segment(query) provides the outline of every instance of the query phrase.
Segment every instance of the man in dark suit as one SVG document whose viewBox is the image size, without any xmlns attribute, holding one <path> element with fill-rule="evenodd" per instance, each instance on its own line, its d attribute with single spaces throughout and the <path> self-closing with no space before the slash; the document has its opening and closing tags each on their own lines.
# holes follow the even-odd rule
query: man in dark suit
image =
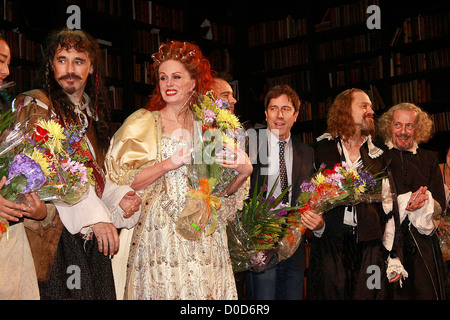
<svg viewBox="0 0 450 320">
<path fill-rule="evenodd" d="M 314 154 L 312 148 L 292 137 L 290 131 L 297 118 L 301 101 L 295 91 L 287 85 L 282 85 L 271 88 L 265 98 L 265 111 L 268 130 L 259 130 L 259 143 L 250 146 L 249 155 L 253 156 L 257 155 L 252 175 L 250 195 L 255 187 L 259 190 L 267 176 L 267 190 L 271 190 L 278 177 L 278 182 L 275 186 L 274 197 L 278 196 L 286 188 L 291 184 L 292 187 L 283 199 L 284 203 L 295 207 L 300 191 L 300 184 L 311 176 L 314 171 Z M 276 266 L 261 273 L 251 272 L 247 274 L 247 299 L 263 300 L 286 300 L 291 299 L 300 300 L 303 296 L 303 284 L 305 265 L 305 257 L 303 241 L 293 256 L 280 262 Z M 304 226 L 313 229 L 319 229 L 324 225 L 321 216 L 309 212 L 303 219 Z M 254 185 L 258 179 L 258 186 Z"/>
</svg>

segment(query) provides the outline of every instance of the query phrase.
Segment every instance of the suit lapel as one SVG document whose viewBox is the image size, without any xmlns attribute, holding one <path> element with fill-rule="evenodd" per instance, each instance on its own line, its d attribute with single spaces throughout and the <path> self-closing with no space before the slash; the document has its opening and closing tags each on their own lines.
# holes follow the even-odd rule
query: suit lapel
<svg viewBox="0 0 450 320">
<path fill-rule="evenodd" d="M 292 139 L 291 138 L 293 154 L 292 169 L 292 180 L 293 195 L 295 195 L 295 190 L 299 188 L 299 180 L 302 162 L 301 153 L 299 145 Z"/>
</svg>

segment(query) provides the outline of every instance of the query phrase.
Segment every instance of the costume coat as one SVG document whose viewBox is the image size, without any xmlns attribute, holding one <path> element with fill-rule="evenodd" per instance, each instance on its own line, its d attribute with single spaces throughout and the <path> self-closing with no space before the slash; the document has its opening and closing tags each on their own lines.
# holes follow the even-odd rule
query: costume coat
<svg viewBox="0 0 450 320">
<path fill-rule="evenodd" d="M 410 276 L 404 282 L 402 286 L 396 285 L 393 294 L 393 299 L 445 299 L 443 259 L 432 219 L 433 210 L 428 220 L 428 229 L 421 226 L 410 213 L 400 213 L 401 230 L 404 261 L 404 266 Z M 395 148 L 385 148 L 385 152 L 391 173 L 392 171 L 397 196 L 404 195 L 406 200 L 422 186 L 426 186 L 432 198 L 441 208 L 445 208 L 446 203 L 442 177 L 435 153 L 418 147 L 413 151 L 402 151 Z M 432 210 L 433 203 L 429 203 Z M 401 208 L 407 206 L 399 204 Z"/>
<path fill-rule="evenodd" d="M 382 243 L 386 222 L 391 216 L 383 211 L 381 203 L 362 203 L 356 206 L 357 228 L 351 228 L 344 224 L 344 218 L 345 206 L 337 207 L 323 214 L 325 227 L 321 237 L 313 236 L 308 274 L 308 299 L 358 300 L 369 299 L 384 299 L 386 291 L 387 282 L 385 260 L 387 253 Z M 319 168 L 321 164 L 325 164 L 327 168 L 331 169 L 337 164 L 345 160 L 339 138 L 334 140 L 330 136 L 329 140 L 325 139 L 318 142 L 314 148 L 316 168 Z M 361 159 L 364 167 L 369 167 L 373 174 L 382 171 L 384 167 L 381 150 L 373 145 L 370 141 L 365 141 L 360 148 Z M 372 265 L 378 266 L 380 271 L 379 288 L 370 290 L 367 285 L 368 277 L 373 273 L 367 273 L 367 268 Z"/>
</svg>

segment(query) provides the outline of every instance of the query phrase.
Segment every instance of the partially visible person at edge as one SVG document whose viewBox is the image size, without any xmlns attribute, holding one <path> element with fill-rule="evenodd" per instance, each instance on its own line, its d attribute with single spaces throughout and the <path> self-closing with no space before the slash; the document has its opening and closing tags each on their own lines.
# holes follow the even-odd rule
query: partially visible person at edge
<svg viewBox="0 0 450 320">
<path fill-rule="evenodd" d="M 308 277 L 308 299 L 353 300 L 364 300 L 385 299 L 388 282 L 387 275 L 393 276 L 393 272 L 386 270 L 386 257 L 389 250 L 390 258 L 396 254 L 398 239 L 395 235 L 395 221 L 392 208 L 385 207 L 378 203 L 361 203 L 355 206 L 340 206 L 323 213 L 324 227 L 313 232 Z M 314 148 L 316 169 L 322 164 L 331 170 L 336 164 L 344 162 L 356 169 L 366 168 L 373 174 L 382 172 L 385 167 L 383 160 L 383 151 L 371 142 L 375 131 L 372 104 L 367 94 L 359 89 L 348 89 L 338 95 L 330 107 L 327 117 L 327 131 L 318 138 Z M 390 281 L 398 281 L 403 270 L 400 259 L 397 255 L 395 260 L 388 258 L 390 268 L 395 268 L 396 275 Z M 366 284 L 372 274 L 367 271 L 372 265 L 379 268 L 378 287 L 372 288 Z M 385 192 L 389 192 L 389 185 L 385 179 Z"/>
<path fill-rule="evenodd" d="M 234 114 L 235 114 L 235 105 L 238 101 L 235 99 L 233 90 L 230 84 L 225 80 L 221 78 L 216 77 L 214 80 L 213 86 L 213 90 L 216 96 L 216 99 L 220 99 L 225 101 L 228 102 L 229 106 L 229 111 Z"/>
<path fill-rule="evenodd" d="M 90 185 L 88 197 L 75 205 L 69 206 L 47 204 L 47 218 L 34 224 L 28 233 L 38 276 L 41 299 L 116 299 L 110 256 L 118 251 L 119 241 L 117 227 L 132 227 L 137 219 L 141 201 L 138 195 L 129 187 L 116 185 L 106 178 L 101 167 L 109 142 L 108 130 L 109 110 L 101 73 L 101 52 L 95 39 L 82 30 L 61 29 L 50 34 L 45 51 L 43 64 L 37 84 L 37 89 L 20 94 L 15 101 L 19 121 L 27 118 L 31 127 L 39 118 L 50 118 L 61 122 L 64 126 L 81 125 L 80 134 L 86 142 L 94 159 L 86 164 L 93 169 L 94 186 Z M 68 266 L 77 266 L 80 276 L 79 288 L 68 288 L 67 281 L 71 275 Z"/>
<path fill-rule="evenodd" d="M 439 236 L 447 239 L 447 249 L 445 253 L 443 251 L 443 256 L 445 261 L 446 283 L 446 287 L 447 299 L 450 295 L 450 249 L 449 251 L 450 244 L 448 240 L 450 236 L 450 222 L 444 219 L 450 215 L 450 147 L 447 147 L 445 154 L 445 161 L 442 163 L 440 165 L 441 172 L 443 177 L 444 187 L 446 198 L 446 208 L 445 212 L 442 216 L 438 228 Z"/>
<path fill-rule="evenodd" d="M 397 208 L 399 213 L 403 260 L 408 277 L 402 284 L 394 284 L 391 298 L 398 299 L 427 300 L 445 299 L 446 295 L 444 288 L 445 276 L 442 255 L 437 238 L 435 221 L 439 221 L 440 217 L 446 205 L 443 181 L 435 152 L 429 151 L 419 147 L 420 144 L 426 142 L 431 138 L 433 122 L 430 116 L 416 105 L 409 103 L 401 103 L 392 107 L 379 118 L 379 132 L 385 143 L 384 149 L 393 179 L 393 191 L 396 196 Z"/>
<path fill-rule="evenodd" d="M 295 206 L 300 192 L 300 186 L 304 180 L 309 178 L 314 171 L 314 157 L 312 148 L 307 145 L 291 134 L 291 130 L 298 116 L 301 102 L 297 93 L 289 85 L 277 85 L 269 89 L 264 101 L 265 113 L 268 129 L 264 135 L 260 134 L 256 149 L 251 146 L 250 157 L 256 159 L 251 181 L 251 195 L 255 189 L 260 191 L 266 178 L 268 191 L 274 189 L 273 197 L 277 198 L 289 185 L 293 186 L 282 200 L 285 205 Z M 303 300 L 304 292 L 305 260 L 304 237 L 298 248 L 289 258 L 277 263 L 274 267 L 261 272 L 247 272 L 246 277 L 247 300 Z M 302 217 L 303 225 L 311 230 L 322 227 L 323 219 L 318 215 L 312 212 L 307 212 Z M 264 157 L 268 158 L 264 164 Z"/>
<path fill-rule="evenodd" d="M 208 60 L 204 58 L 198 46 L 187 42 L 172 41 L 161 45 L 159 51 L 153 55 L 154 67 L 158 82 L 148 108 L 139 110 L 129 116 L 113 137 L 105 162 L 109 177 L 120 184 L 130 185 L 143 197 L 143 208 L 138 224 L 131 230 L 122 230 L 120 235 L 121 249 L 112 262 L 119 299 L 236 299 L 237 295 L 229 253 L 226 231 L 227 223 L 243 205 L 243 201 L 248 195 L 248 182 L 252 169 L 248 156 L 241 149 L 235 150 L 236 160 L 220 162 L 225 167 L 235 169 L 239 174 L 227 191 L 228 197 L 220 197 L 221 206 L 217 213 L 217 229 L 208 236 L 209 226 L 205 229 L 198 240 L 187 240 L 176 231 L 176 224 L 185 205 L 186 193 L 189 189 L 187 163 L 191 160 L 190 141 L 186 135 L 192 134 L 194 120 L 190 105 L 196 102 L 199 94 L 211 91 L 213 81 Z"/>
<path fill-rule="evenodd" d="M 218 77 L 214 77 L 213 90 L 215 94 L 216 99 L 220 99 L 228 103 L 229 107 L 229 111 L 235 115 L 235 105 L 237 101 L 234 96 L 234 91 L 230 84 L 224 79 Z M 245 300 L 245 272 L 239 272 L 235 273 L 235 277 L 236 287 L 238 295 L 239 300 Z M 243 127 L 246 124 L 242 123 Z"/>
<path fill-rule="evenodd" d="M 0 217 L 5 220 L 0 220 L 0 224 L 8 223 L 9 227 L 7 231 L 0 235 L 0 300 L 36 300 L 40 299 L 38 284 L 34 263 L 24 226 L 24 217 L 35 220 L 42 220 L 47 214 L 46 207 L 35 192 L 24 195 L 29 205 L 15 203 L 7 200 L 0 195 Z M 4 79 L 9 75 L 9 64 L 11 59 L 9 46 L 3 38 L 0 38 L 0 84 L 3 84 Z M 2 105 L 2 113 L 11 108 L 10 104 Z M 6 177 L 1 177 L 0 184 L 0 190 L 6 182 Z"/>
<path fill-rule="evenodd" d="M 0 115 L 9 110 L 11 110 L 12 94 L 3 86 L 7 85 L 4 80 L 9 76 L 10 72 L 9 66 L 11 61 L 11 57 L 10 48 L 5 40 L 1 34 L 0 37 Z"/>
</svg>

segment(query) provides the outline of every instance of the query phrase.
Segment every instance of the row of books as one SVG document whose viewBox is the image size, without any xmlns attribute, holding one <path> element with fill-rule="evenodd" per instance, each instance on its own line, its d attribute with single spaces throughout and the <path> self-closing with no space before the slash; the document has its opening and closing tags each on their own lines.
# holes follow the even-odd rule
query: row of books
<svg viewBox="0 0 450 320">
<path fill-rule="evenodd" d="M 148 54 L 150 55 L 158 51 L 160 44 L 160 37 L 158 29 L 146 30 L 135 29 L 133 32 L 133 49 L 138 52 Z"/>
<path fill-rule="evenodd" d="M 382 38 L 382 34 L 378 32 L 371 32 L 373 33 L 362 34 L 350 37 L 335 39 L 321 43 L 316 46 L 316 56 L 321 60 L 326 60 L 338 57 L 342 57 L 350 55 L 373 51 L 374 50 L 380 49 L 383 47 Z"/>
<path fill-rule="evenodd" d="M 19 6 L 20 4 L 14 1 L 4 0 L 0 2 L 0 19 L 1 17 L 4 21 L 15 22 L 18 17 L 20 12 L 19 11 Z"/>
<path fill-rule="evenodd" d="M 205 52 L 205 56 L 209 61 L 212 69 L 218 72 L 227 73 L 232 73 L 232 72 L 234 68 L 234 62 L 227 48 L 223 49 L 216 49 L 212 50 L 209 52 Z"/>
<path fill-rule="evenodd" d="M 150 96 L 138 95 L 137 93 L 135 96 L 135 108 L 145 108 L 147 106 L 150 99 Z"/>
<path fill-rule="evenodd" d="M 13 91 L 17 94 L 30 90 L 34 87 L 34 82 L 38 75 L 38 70 L 35 68 L 24 66 L 17 66 L 13 67 L 10 67 L 10 75 L 8 78 L 16 83 Z"/>
<path fill-rule="evenodd" d="M 210 24 L 212 36 L 212 40 L 213 40 L 229 45 L 234 45 L 235 43 L 235 29 L 232 25 L 222 24 L 212 21 Z"/>
<path fill-rule="evenodd" d="M 371 5 L 375 5 L 379 6 L 379 0 L 363 0 L 352 3 L 336 7 L 326 9 L 326 11 L 320 23 L 316 24 L 314 27 L 315 31 L 318 32 L 335 28 L 346 27 L 365 22 L 368 16 L 367 12 L 367 8 Z"/>
<path fill-rule="evenodd" d="M 104 74 L 106 77 L 110 77 L 116 79 L 123 79 L 123 71 L 122 56 L 118 54 L 114 53 L 107 49 L 109 48 L 104 48 L 102 49 L 101 49 L 103 56 L 103 62 Z"/>
<path fill-rule="evenodd" d="M 297 133 L 296 136 L 297 137 L 304 143 L 308 144 L 312 144 L 314 139 L 313 137 L 313 133 L 311 132 L 299 132 L 301 133 Z"/>
<path fill-rule="evenodd" d="M 351 85 L 378 80 L 383 78 L 383 60 L 381 55 L 376 57 L 365 60 L 358 60 L 350 64 L 342 65 L 342 70 L 330 71 L 328 75 L 329 75 L 329 86 L 330 88 L 346 86 Z M 339 69 L 339 66 L 335 67 Z"/>
<path fill-rule="evenodd" d="M 418 53 L 406 55 L 400 52 L 392 53 L 390 61 L 390 72 L 391 76 L 397 76 L 412 73 L 423 72 L 427 70 L 433 70 L 450 66 L 450 48 L 444 48 L 424 53 Z"/>
<path fill-rule="evenodd" d="M 86 0 L 87 1 L 81 1 L 86 3 L 85 4 L 86 8 L 93 10 L 113 16 L 119 17 L 123 17 L 122 0 L 98 0 L 96 1 Z M 72 3 L 77 4 L 81 2 L 75 0 L 73 1 L 69 1 L 69 3 L 72 2 Z"/>
<path fill-rule="evenodd" d="M 247 30 L 248 42 L 249 47 L 252 47 L 286 39 L 288 39 L 306 35 L 308 31 L 307 20 L 306 18 L 294 19 L 290 14 L 286 18 L 279 20 L 275 20 L 261 23 L 249 26 Z"/>
<path fill-rule="evenodd" d="M 420 15 L 412 17 L 408 17 L 403 21 L 402 25 L 397 28 L 394 33 L 391 41 L 391 45 L 412 43 L 418 41 L 436 38 L 450 34 L 450 11 L 441 12 L 425 15 Z"/>
<path fill-rule="evenodd" d="M 150 61 L 138 61 L 138 60 L 135 55 L 133 58 L 134 74 L 134 81 L 140 83 L 151 85 L 155 85 L 155 77 L 152 72 L 152 62 Z"/>
<path fill-rule="evenodd" d="M 439 132 L 450 131 L 450 112 L 443 112 L 441 113 L 431 114 L 434 123 L 434 127 L 433 128 L 434 132 Z"/>
<path fill-rule="evenodd" d="M 427 102 L 431 100 L 431 88 L 429 83 L 427 83 L 426 79 L 416 79 L 411 81 L 398 83 L 391 86 L 392 104 L 394 105 L 402 102 L 421 103 Z"/>
<path fill-rule="evenodd" d="M 43 55 L 43 49 L 40 43 L 32 40 L 27 39 L 26 34 L 19 32 L 6 30 L 1 32 L 4 36 L 6 41 L 10 47 L 11 57 L 18 59 L 22 59 L 35 62 L 41 62 Z"/>
<path fill-rule="evenodd" d="M 305 64 L 309 62 L 309 47 L 307 42 L 303 42 L 295 44 L 267 50 L 264 51 L 264 66 L 266 71 L 271 70 L 285 68 Z"/>
<path fill-rule="evenodd" d="M 111 106 L 112 110 L 116 110 L 120 111 L 124 110 L 124 87 L 110 86 L 108 88 L 108 94 L 109 102 Z"/>
<path fill-rule="evenodd" d="M 312 111 L 312 107 L 311 102 L 307 101 L 302 101 L 301 104 L 299 111 L 299 116 L 298 114 L 297 121 L 300 122 L 309 121 L 313 119 Z"/>
<path fill-rule="evenodd" d="M 293 88 L 296 92 L 301 93 L 310 92 L 310 74 L 308 70 L 294 73 L 285 74 L 277 76 L 267 78 L 267 83 L 269 88 L 274 86 L 284 84 L 288 85 Z"/>
<path fill-rule="evenodd" d="M 143 23 L 155 25 L 162 28 L 166 28 L 182 32 L 184 31 L 184 13 L 182 10 L 168 7 L 159 4 L 152 1 L 140 0 L 132 0 L 132 19 Z"/>
</svg>

